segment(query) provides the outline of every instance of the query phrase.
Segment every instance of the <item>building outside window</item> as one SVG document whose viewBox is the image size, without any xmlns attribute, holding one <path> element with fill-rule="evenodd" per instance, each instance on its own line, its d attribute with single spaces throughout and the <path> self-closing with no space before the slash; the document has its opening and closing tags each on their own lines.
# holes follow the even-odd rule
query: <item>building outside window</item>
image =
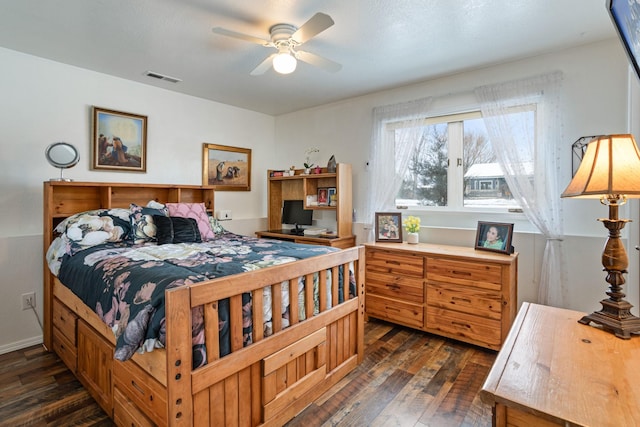
<svg viewBox="0 0 640 427">
<path fill-rule="evenodd" d="M 430 118 L 426 118 L 421 125 L 421 131 L 416 133 L 419 137 L 411 156 L 401 187 L 396 197 L 396 206 L 413 209 L 472 210 L 499 209 L 503 210 L 519 208 L 512 195 L 482 119 L 479 112 L 466 113 Z M 535 132 L 535 105 L 530 107 L 514 109 L 513 114 L 520 114 L 528 124 L 523 132 Z M 388 124 L 388 135 L 395 139 L 397 152 L 402 133 L 405 129 L 402 122 Z M 533 180 L 533 153 L 525 169 L 528 176 Z"/>
</svg>

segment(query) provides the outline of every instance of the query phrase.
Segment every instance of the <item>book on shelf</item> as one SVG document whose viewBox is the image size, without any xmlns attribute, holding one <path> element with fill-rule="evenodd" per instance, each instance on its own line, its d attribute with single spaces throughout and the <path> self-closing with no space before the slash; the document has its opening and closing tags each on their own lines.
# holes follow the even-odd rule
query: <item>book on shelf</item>
<svg viewBox="0 0 640 427">
<path fill-rule="evenodd" d="M 305 229 L 304 230 L 304 235 L 307 236 L 317 236 L 323 233 L 326 233 L 328 229 L 324 228 L 307 228 Z"/>
<path fill-rule="evenodd" d="M 318 237 L 327 238 L 336 238 L 338 237 L 336 233 L 335 232 L 331 230 L 327 230 L 327 231 L 322 233 L 318 235 Z"/>
<path fill-rule="evenodd" d="M 270 177 L 280 177 L 284 176 L 285 171 L 283 170 L 274 170 L 270 172 Z M 287 172 L 287 177 L 288 175 L 288 170 Z"/>
</svg>

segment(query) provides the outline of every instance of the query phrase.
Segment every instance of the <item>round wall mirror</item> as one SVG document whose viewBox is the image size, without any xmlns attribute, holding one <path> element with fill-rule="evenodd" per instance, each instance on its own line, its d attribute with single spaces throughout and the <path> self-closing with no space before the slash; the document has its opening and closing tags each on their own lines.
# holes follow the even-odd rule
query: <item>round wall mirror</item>
<svg viewBox="0 0 640 427">
<path fill-rule="evenodd" d="M 78 151 L 73 145 L 65 142 L 55 142 L 48 146 L 45 151 L 46 158 L 51 165 L 60 169 L 60 178 L 53 178 L 50 180 L 63 181 L 70 181 L 72 180 L 63 178 L 63 170 L 74 166 L 79 162 L 80 158 Z"/>
</svg>

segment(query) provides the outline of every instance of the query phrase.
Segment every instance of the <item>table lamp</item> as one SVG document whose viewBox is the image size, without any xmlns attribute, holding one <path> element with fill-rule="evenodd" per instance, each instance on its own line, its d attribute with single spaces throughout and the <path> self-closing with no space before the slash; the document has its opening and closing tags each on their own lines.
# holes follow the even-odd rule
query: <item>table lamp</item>
<svg viewBox="0 0 640 427">
<path fill-rule="evenodd" d="M 624 299 L 625 295 L 622 289 L 625 282 L 623 274 L 627 273 L 628 259 L 625 248 L 620 238 L 620 231 L 630 219 L 618 219 L 618 207 L 626 203 L 628 197 L 640 198 L 640 154 L 633 136 L 628 134 L 598 136 L 589 142 L 578 170 L 561 197 L 599 198 L 601 203 L 609 207 L 609 218 L 598 218 L 610 232 L 602 256 L 602 264 L 607 273 L 606 280 L 609 285 L 608 298 L 601 301 L 602 309 L 580 319 L 579 322 L 586 325 L 593 323 L 601 326 L 603 330 L 613 333 L 620 338 L 629 339 L 631 334 L 640 334 L 640 319 L 630 313 L 632 305 Z"/>
</svg>

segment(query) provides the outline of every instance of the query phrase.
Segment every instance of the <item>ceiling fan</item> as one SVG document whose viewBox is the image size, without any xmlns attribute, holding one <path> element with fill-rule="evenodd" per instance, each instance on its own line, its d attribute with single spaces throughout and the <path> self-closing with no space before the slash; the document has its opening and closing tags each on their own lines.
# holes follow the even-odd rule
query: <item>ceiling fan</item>
<svg viewBox="0 0 640 427">
<path fill-rule="evenodd" d="M 299 28 L 291 24 L 279 23 L 270 27 L 270 40 L 263 39 L 218 27 L 211 29 L 214 33 L 247 41 L 271 48 L 277 49 L 277 53 L 273 53 L 257 66 L 250 74 L 255 75 L 260 75 L 264 73 L 272 66 L 277 73 L 288 74 L 294 71 L 297 65 L 297 60 L 305 62 L 330 72 L 337 72 L 342 68 L 341 64 L 315 54 L 300 50 L 297 48 L 315 36 L 333 25 L 334 21 L 329 15 L 322 13 L 317 13 Z"/>
</svg>

